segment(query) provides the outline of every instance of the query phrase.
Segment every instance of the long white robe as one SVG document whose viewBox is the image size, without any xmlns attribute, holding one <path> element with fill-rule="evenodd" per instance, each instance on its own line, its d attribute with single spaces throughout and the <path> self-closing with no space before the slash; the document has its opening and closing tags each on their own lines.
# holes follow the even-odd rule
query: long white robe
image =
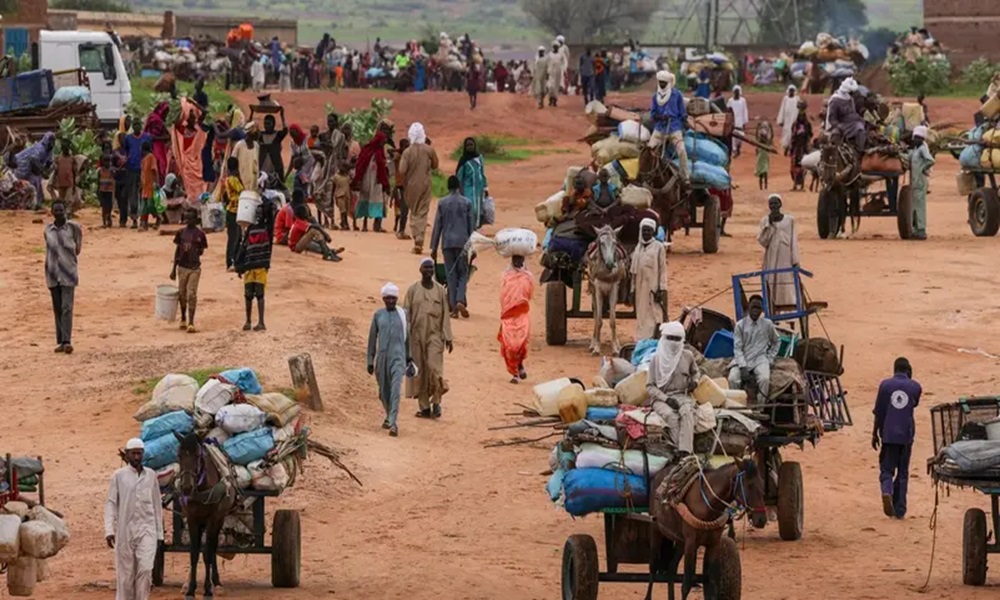
<svg viewBox="0 0 1000 600">
<path fill-rule="evenodd" d="M 787 150 L 791 144 L 792 133 L 793 125 L 797 119 L 798 115 L 798 105 L 799 99 L 797 94 L 792 97 L 785 96 L 782 101 L 778 114 L 776 122 L 778 126 L 782 127 L 781 145 L 783 150 Z"/>
<path fill-rule="evenodd" d="M 548 76 L 549 62 L 548 56 L 536 57 L 532 72 L 532 94 L 540 103 L 546 95 Z"/>
<path fill-rule="evenodd" d="M 663 243 L 653 239 L 648 244 L 639 243 L 633 252 L 631 265 L 632 281 L 636 314 L 636 327 L 635 340 L 656 338 L 655 325 L 666 321 L 662 306 L 654 300 L 654 292 L 667 290 L 667 276 L 666 249 Z"/>
<path fill-rule="evenodd" d="M 769 270 L 789 268 L 799 264 L 799 249 L 795 219 L 786 213 L 780 222 L 770 223 L 768 216 L 763 217 L 760 226 L 758 241 L 764 249 L 762 270 Z M 796 303 L 795 279 L 792 272 L 768 275 L 766 281 L 769 291 L 769 305 L 772 312 L 777 307 L 794 307 Z"/>
<path fill-rule="evenodd" d="M 569 56 L 569 50 L 567 45 L 564 44 L 560 46 L 558 54 L 559 58 L 560 81 L 563 88 L 568 89 L 568 70 L 570 57 Z"/>
<path fill-rule="evenodd" d="M 562 55 L 558 52 L 551 52 L 548 56 L 548 63 L 546 88 L 549 96 L 554 98 L 559 95 L 563 79 L 564 68 Z"/>
<path fill-rule="evenodd" d="M 734 127 L 738 129 L 744 129 L 746 124 L 749 122 L 749 115 L 747 102 L 745 97 L 741 95 L 739 99 L 730 98 L 727 102 L 727 106 L 733 111 L 734 119 Z"/>
<path fill-rule="evenodd" d="M 116 471 L 110 482 L 104 513 L 105 536 L 115 535 L 116 577 L 116 600 L 148 600 L 152 582 L 152 572 L 158 541 L 163 539 L 162 505 L 156 474 L 153 470 L 144 467 L 140 473 L 129 465 Z"/>
</svg>

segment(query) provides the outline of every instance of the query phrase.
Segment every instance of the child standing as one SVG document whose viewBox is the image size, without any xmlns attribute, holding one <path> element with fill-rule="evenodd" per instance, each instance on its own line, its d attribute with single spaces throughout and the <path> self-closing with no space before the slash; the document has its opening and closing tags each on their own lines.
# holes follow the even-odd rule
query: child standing
<svg viewBox="0 0 1000 600">
<path fill-rule="evenodd" d="M 350 229 L 348 223 L 348 214 L 354 219 L 354 229 L 357 230 L 356 220 L 353 213 L 351 184 L 350 165 L 345 162 L 339 165 L 339 170 L 333 179 L 334 198 L 336 207 L 340 214 L 340 229 L 347 231 Z"/>
<path fill-rule="evenodd" d="M 56 158 L 55 165 L 55 186 L 58 198 L 65 202 L 69 199 L 70 194 L 76 186 L 77 176 L 77 169 L 75 157 L 71 153 L 71 148 L 68 141 L 62 142 L 62 154 Z"/>
<path fill-rule="evenodd" d="M 315 149 L 319 141 L 320 129 L 318 125 L 312 125 L 310 128 L 310 132 L 307 141 L 307 146 L 310 150 Z"/>
<path fill-rule="evenodd" d="M 141 147 L 143 156 L 141 163 L 141 194 L 140 198 L 141 230 L 149 230 L 149 215 L 155 216 L 154 229 L 158 228 L 159 222 L 159 215 L 154 200 L 154 193 L 157 187 L 158 175 L 158 167 L 156 157 L 152 154 L 152 143 L 148 140 L 143 142 Z"/>
<path fill-rule="evenodd" d="M 756 150 L 755 176 L 757 176 L 759 181 L 759 190 L 768 190 L 768 179 L 770 156 L 770 151 L 758 146 Z M 773 131 L 769 122 L 765 120 L 758 123 L 756 135 L 757 141 L 764 145 L 770 145 L 773 138 Z"/>
<path fill-rule="evenodd" d="M 200 216 L 198 211 L 192 208 L 186 211 L 185 216 L 186 227 L 177 232 L 174 239 L 176 247 L 170 279 L 178 281 L 180 310 L 181 314 L 180 329 L 185 330 L 189 333 L 196 333 L 194 322 L 197 299 L 197 294 L 201 272 L 201 256 L 207 248 L 207 238 L 203 231 L 197 226 Z"/>
<path fill-rule="evenodd" d="M 116 177 L 115 170 L 112 163 L 112 155 L 106 152 L 100 159 L 98 175 L 98 196 L 102 212 L 102 228 L 110 228 L 112 225 L 112 212 L 116 182 Z"/>
<path fill-rule="evenodd" d="M 274 218 L 274 204 L 265 200 L 258 209 L 256 222 L 248 227 L 238 252 L 236 260 L 236 270 L 243 278 L 245 299 L 246 321 L 242 330 L 266 331 L 264 316 L 265 306 L 264 297 L 273 244 L 272 234 Z M 258 314 L 258 322 L 256 326 L 252 326 L 252 306 L 254 298 L 257 298 Z"/>
<path fill-rule="evenodd" d="M 267 58 L 262 56 L 261 58 L 252 62 L 250 70 L 251 72 L 251 79 L 253 91 L 258 93 L 263 90 L 265 83 L 265 70 L 263 61 Z"/>
<path fill-rule="evenodd" d="M 225 181 L 222 197 L 226 210 L 225 218 L 227 237 L 226 262 L 228 271 L 234 271 L 235 262 L 240 243 L 241 229 L 237 222 L 237 216 L 240 194 L 245 190 L 240 178 L 239 169 L 239 162 L 237 158 L 232 156 L 227 159 L 227 177 Z"/>
</svg>

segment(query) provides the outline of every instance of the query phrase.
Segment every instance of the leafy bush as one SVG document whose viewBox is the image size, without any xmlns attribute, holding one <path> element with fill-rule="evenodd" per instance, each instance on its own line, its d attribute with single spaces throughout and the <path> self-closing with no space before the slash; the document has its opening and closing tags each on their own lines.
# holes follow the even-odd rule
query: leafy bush
<svg viewBox="0 0 1000 600">
<path fill-rule="evenodd" d="M 370 141 L 375 134 L 379 122 L 388 115 L 392 108 L 393 102 L 386 98 L 372 98 L 369 108 L 362 109 L 356 108 L 345 114 L 340 115 L 340 124 L 351 124 L 354 138 L 362 145 Z M 326 103 L 326 110 L 327 114 L 336 112 L 332 103 Z"/>
<path fill-rule="evenodd" d="M 950 64 L 945 61 L 935 61 L 923 56 L 912 62 L 902 60 L 892 61 L 888 66 L 890 81 L 895 94 L 903 96 L 928 95 L 948 91 L 949 85 Z"/>
<path fill-rule="evenodd" d="M 526 148 L 515 148 L 519 146 L 532 145 L 532 140 L 503 136 L 479 135 L 474 137 L 478 151 L 485 160 L 491 162 L 508 162 L 525 160 L 535 155 L 543 153 L 543 151 Z M 451 157 L 457 161 L 462 157 L 464 150 L 464 140 L 452 153 Z"/>
<path fill-rule="evenodd" d="M 962 72 L 962 82 L 967 85 L 982 88 L 984 92 L 989 85 L 995 73 L 1000 72 L 1000 65 L 995 65 L 991 63 L 985 58 L 981 57 L 965 67 Z"/>
</svg>

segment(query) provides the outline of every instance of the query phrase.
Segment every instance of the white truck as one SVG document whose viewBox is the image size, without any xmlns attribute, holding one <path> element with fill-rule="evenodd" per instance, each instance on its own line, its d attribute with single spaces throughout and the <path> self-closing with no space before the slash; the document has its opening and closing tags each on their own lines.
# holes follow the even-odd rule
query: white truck
<svg viewBox="0 0 1000 600">
<path fill-rule="evenodd" d="M 95 106 L 98 118 L 102 126 L 117 126 L 120 118 L 125 112 L 125 106 L 132 101 L 132 89 L 121 53 L 108 33 L 97 31 L 40 31 L 36 68 L 47 69 L 56 72 L 82 69 L 87 72 L 92 101 Z"/>
</svg>

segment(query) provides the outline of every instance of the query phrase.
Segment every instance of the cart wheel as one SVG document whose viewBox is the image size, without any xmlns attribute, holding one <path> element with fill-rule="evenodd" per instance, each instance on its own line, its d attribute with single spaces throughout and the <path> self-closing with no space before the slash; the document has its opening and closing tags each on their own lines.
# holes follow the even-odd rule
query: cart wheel
<svg viewBox="0 0 1000 600">
<path fill-rule="evenodd" d="M 272 585 L 277 588 L 295 588 L 299 586 L 301 565 L 301 533 L 299 512 L 294 510 L 279 510 L 274 513 L 272 532 L 272 551 L 271 555 Z"/>
<path fill-rule="evenodd" d="M 567 326 L 566 287 L 563 283 L 556 281 L 551 281 L 546 284 L 545 293 L 545 312 L 546 334 L 546 343 L 551 346 L 561 346 L 566 344 L 567 338 Z"/>
<path fill-rule="evenodd" d="M 165 552 L 162 545 L 158 545 L 155 556 L 154 561 L 151 579 L 154 586 L 158 587 L 162 586 L 164 581 L 165 559 Z"/>
<path fill-rule="evenodd" d="M 821 239 L 835 239 L 839 230 L 839 221 L 835 204 L 838 199 L 836 194 L 827 188 L 825 188 L 820 191 L 817 204 L 817 224 L 818 234 Z"/>
<path fill-rule="evenodd" d="M 973 233 L 978 237 L 995 236 L 1000 228 L 1000 200 L 996 190 L 989 188 L 981 188 L 974 191 L 969 198 L 969 222 Z"/>
<path fill-rule="evenodd" d="M 718 600 L 741 600 L 742 590 L 742 573 L 741 560 L 737 543 L 728 536 L 722 536 L 719 558 Z"/>
<path fill-rule="evenodd" d="M 713 254 L 718 252 L 720 242 L 721 228 L 721 206 L 719 198 L 715 195 L 711 195 L 706 199 L 703 211 L 702 238 L 702 249 L 705 254 Z"/>
<path fill-rule="evenodd" d="M 987 522 L 985 513 L 980 509 L 969 509 L 965 512 L 963 531 L 963 584 L 975 586 L 983 586 L 986 580 L 987 564 Z"/>
<path fill-rule="evenodd" d="M 801 539 L 803 531 L 804 511 L 803 483 L 801 468 L 799 462 L 783 462 L 778 473 L 778 501 L 777 510 L 779 534 L 781 539 L 787 541 L 795 541 Z"/>
<path fill-rule="evenodd" d="M 910 185 L 903 185 L 899 192 L 897 199 L 897 225 L 900 239 L 907 240 L 912 237 L 914 217 L 912 202 L 912 191 Z"/>
<path fill-rule="evenodd" d="M 598 586 L 599 566 L 596 542 L 591 536 L 583 534 L 576 534 L 569 537 L 564 546 L 562 566 L 562 600 L 596 600 L 598 596 Z"/>
</svg>

